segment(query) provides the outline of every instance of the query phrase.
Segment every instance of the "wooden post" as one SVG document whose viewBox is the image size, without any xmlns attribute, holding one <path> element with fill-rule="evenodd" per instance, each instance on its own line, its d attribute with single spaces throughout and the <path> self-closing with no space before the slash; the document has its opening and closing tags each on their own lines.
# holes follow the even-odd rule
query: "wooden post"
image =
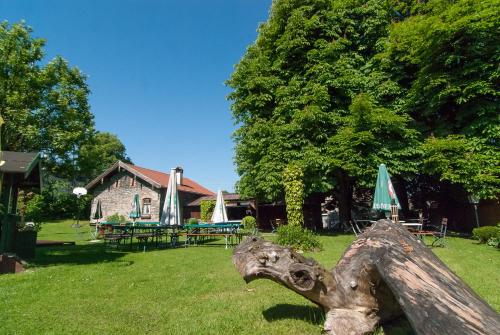
<svg viewBox="0 0 500 335">
<path fill-rule="evenodd" d="M 256 198 L 254 201 L 255 211 L 257 226 L 258 228 L 262 228 L 261 226 L 259 214 L 259 206 L 258 201 Z"/>
<path fill-rule="evenodd" d="M 329 334 L 347 334 L 358 335 L 372 333 L 378 324 L 393 320 L 405 315 L 416 334 L 423 335 L 470 334 L 498 334 L 500 327 L 500 316 L 469 287 L 446 266 L 435 254 L 403 226 L 386 220 L 380 220 L 358 237 L 346 251 L 336 267 L 329 271 L 312 259 L 303 256 L 286 247 L 279 246 L 255 236 L 248 238 L 234 250 L 233 261 L 237 269 L 247 282 L 260 278 L 267 278 L 283 285 L 322 307 L 326 315 L 324 329 Z"/>
</svg>

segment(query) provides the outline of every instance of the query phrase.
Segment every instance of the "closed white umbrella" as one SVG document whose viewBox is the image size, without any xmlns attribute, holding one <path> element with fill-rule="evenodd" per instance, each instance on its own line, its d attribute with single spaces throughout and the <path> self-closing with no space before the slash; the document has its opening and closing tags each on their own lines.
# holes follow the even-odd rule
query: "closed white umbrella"
<svg viewBox="0 0 500 335">
<path fill-rule="evenodd" d="M 176 170 L 171 168 L 167 190 L 166 195 L 161 215 L 160 224 L 163 225 L 178 225 L 181 223 L 180 212 L 179 195 L 178 197 Z"/>
<path fill-rule="evenodd" d="M 214 223 L 227 222 L 228 220 L 226 208 L 222 192 L 220 189 L 217 194 L 217 198 L 216 203 L 213 214 L 211 220 Z"/>
</svg>

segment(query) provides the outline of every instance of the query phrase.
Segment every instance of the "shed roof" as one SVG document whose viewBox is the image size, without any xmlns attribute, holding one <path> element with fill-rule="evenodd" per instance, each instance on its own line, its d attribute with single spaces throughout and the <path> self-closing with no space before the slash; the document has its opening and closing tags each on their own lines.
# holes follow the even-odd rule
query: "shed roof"
<svg viewBox="0 0 500 335">
<path fill-rule="evenodd" d="M 27 152 L 23 152 L 1 151 L 1 160 L 6 162 L 0 167 L 0 171 L 6 173 L 15 173 L 22 174 L 26 177 L 30 174 L 33 169 L 38 163 L 40 158 L 39 153 L 33 152 L 25 153 Z"/>
<path fill-rule="evenodd" d="M 187 206 L 200 206 L 201 202 L 201 201 L 208 200 L 216 200 L 216 195 L 214 194 L 215 195 L 204 196 L 197 199 L 189 203 Z M 223 193 L 223 197 L 225 201 L 237 201 L 241 200 L 241 198 L 239 194 L 235 193 Z"/>
</svg>

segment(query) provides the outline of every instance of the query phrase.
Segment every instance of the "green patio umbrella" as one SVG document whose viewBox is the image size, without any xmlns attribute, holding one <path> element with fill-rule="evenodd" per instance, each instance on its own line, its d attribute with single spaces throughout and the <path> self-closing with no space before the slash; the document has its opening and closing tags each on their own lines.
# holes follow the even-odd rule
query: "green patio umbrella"
<svg viewBox="0 0 500 335">
<path fill-rule="evenodd" d="M 131 212 L 129 214 L 129 218 L 133 219 L 134 223 L 136 221 L 134 220 L 141 217 L 140 203 L 139 196 L 138 194 L 135 194 L 133 199 Z"/>
<path fill-rule="evenodd" d="M 374 197 L 373 204 L 372 208 L 379 211 L 390 212 L 391 208 L 391 204 L 396 204 L 399 210 L 401 208 L 397 196 L 391 181 L 385 164 L 380 164 L 378 172 Z"/>
</svg>

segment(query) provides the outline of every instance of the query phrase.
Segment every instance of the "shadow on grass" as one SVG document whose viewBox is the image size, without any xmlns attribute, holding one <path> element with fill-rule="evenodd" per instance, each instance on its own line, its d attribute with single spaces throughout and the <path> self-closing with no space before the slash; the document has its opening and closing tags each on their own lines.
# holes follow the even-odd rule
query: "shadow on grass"
<svg viewBox="0 0 500 335">
<path fill-rule="evenodd" d="M 285 319 L 290 319 L 303 320 L 315 325 L 323 325 L 325 321 L 325 316 L 320 307 L 299 305 L 283 304 L 278 304 L 262 312 L 264 317 L 269 322 Z M 381 325 L 379 330 L 376 334 L 393 335 L 411 335 L 415 334 L 410 324 L 406 318 L 403 317 Z M 383 333 L 380 332 L 380 328 L 383 332 Z"/>
<path fill-rule="evenodd" d="M 79 265 L 115 261 L 127 254 L 127 250 L 116 249 L 112 250 L 101 244 L 99 245 L 83 245 L 67 246 L 49 247 L 37 248 L 35 259 L 30 262 L 30 265 L 35 266 L 46 266 L 64 264 L 72 264 Z"/>
<path fill-rule="evenodd" d="M 278 304 L 262 312 L 265 319 L 269 322 L 271 322 L 283 319 L 291 319 L 304 320 L 312 324 L 317 325 L 322 325 L 325 319 L 324 315 L 321 309 L 317 307 L 311 306 L 298 305 L 284 304 Z"/>
<path fill-rule="evenodd" d="M 353 232 L 322 232 L 320 233 L 316 233 L 320 236 L 329 237 L 342 237 L 342 236 L 346 237 L 350 237 L 354 238 L 356 237 Z"/>
<path fill-rule="evenodd" d="M 383 329 L 383 334 L 386 335 L 411 335 L 415 334 L 415 333 L 406 317 L 402 317 L 400 318 L 386 323 L 381 325 L 380 328 Z"/>
</svg>

